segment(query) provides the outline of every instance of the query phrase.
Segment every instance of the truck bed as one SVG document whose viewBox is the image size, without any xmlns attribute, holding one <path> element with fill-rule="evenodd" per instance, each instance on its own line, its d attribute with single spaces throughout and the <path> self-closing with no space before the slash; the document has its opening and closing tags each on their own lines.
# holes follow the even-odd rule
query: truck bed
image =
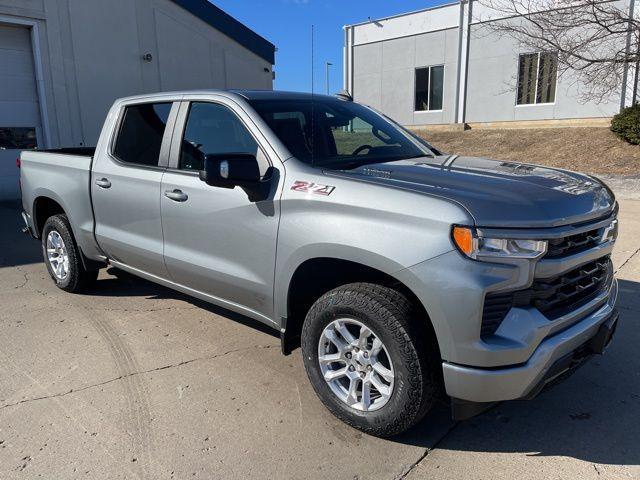
<svg viewBox="0 0 640 480">
<path fill-rule="evenodd" d="M 34 152 L 40 153 L 44 153 L 59 154 L 73 156 L 86 156 L 93 157 L 95 153 L 96 147 L 68 147 L 66 148 L 49 149 L 39 150 L 34 150 Z"/>
<path fill-rule="evenodd" d="M 93 235 L 94 221 L 90 192 L 91 168 L 95 149 L 83 147 L 79 148 L 66 148 L 50 150 L 23 151 L 20 158 L 20 172 L 23 208 L 29 219 L 30 226 L 37 236 L 42 227 L 43 219 L 34 218 L 33 214 L 36 203 L 40 201 L 53 201 L 58 204 L 68 217 L 78 245 L 85 254 L 94 254 L 98 249 Z"/>
</svg>

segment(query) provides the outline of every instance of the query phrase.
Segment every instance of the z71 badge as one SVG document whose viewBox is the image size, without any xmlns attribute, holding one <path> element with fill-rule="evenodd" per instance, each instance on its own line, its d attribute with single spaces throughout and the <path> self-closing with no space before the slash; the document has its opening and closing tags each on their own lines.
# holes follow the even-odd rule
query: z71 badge
<svg viewBox="0 0 640 480">
<path fill-rule="evenodd" d="M 326 185 L 316 184 L 312 182 L 300 181 L 295 181 L 290 190 L 301 192 L 312 193 L 327 196 L 331 194 L 335 189 L 335 187 Z"/>
</svg>

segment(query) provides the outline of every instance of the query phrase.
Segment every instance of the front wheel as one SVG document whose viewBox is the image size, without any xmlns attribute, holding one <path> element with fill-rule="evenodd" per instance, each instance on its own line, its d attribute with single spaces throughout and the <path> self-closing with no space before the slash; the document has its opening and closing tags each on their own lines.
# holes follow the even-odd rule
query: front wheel
<svg viewBox="0 0 640 480">
<path fill-rule="evenodd" d="M 80 251 L 74 239 L 70 225 L 66 216 L 61 214 L 50 217 L 45 223 L 42 234 L 42 247 L 44 260 L 51 277 L 60 289 L 70 292 L 77 292 L 87 289 L 97 280 L 98 270 L 86 270 L 82 263 Z"/>
<path fill-rule="evenodd" d="M 426 320 L 413 318 L 413 308 L 407 298 L 396 290 L 368 283 L 355 283 L 336 288 L 318 299 L 307 314 L 302 331 L 302 346 L 305 368 L 316 393 L 331 412 L 346 423 L 369 434 L 385 437 L 401 433 L 418 422 L 433 405 L 438 391 L 434 365 L 430 365 L 429 356 L 425 350 L 426 341 L 421 337 L 417 322 Z"/>
</svg>

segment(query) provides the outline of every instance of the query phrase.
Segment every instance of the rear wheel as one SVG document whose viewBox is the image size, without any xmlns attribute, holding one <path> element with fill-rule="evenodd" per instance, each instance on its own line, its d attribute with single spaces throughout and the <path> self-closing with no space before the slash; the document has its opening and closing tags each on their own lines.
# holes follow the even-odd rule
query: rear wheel
<svg viewBox="0 0 640 480">
<path fill-rule="evenodd" d="M 417 324 L 421 319 L 413 318 L 413 308 L 407 298 L 396 290 L 368 283 L 354 283 L 334 289 L 317 300 L 308 313 L 302 330 L 302 347 L 306 371 L 315 390 L 327 408 L 339 418 L 354 427 L 373 435 L 386 437 L 400 433 L 417 423 L 433 405 L 438 391 L 435 365 L 430 364 L 423 339 Z"/>
<path fill-rule="evenodd" d="M 59 288 L 69 292 L 77 292 L 87 289 L 97 280 L 98 270 L 85 270 L 81 258 L 81 254 L 74 238 L 66 215 L 61 214 L 50 217 L 45 223 L 42 234 L 42 245 L 43 255 L 49 274 Z"/>
</svg>

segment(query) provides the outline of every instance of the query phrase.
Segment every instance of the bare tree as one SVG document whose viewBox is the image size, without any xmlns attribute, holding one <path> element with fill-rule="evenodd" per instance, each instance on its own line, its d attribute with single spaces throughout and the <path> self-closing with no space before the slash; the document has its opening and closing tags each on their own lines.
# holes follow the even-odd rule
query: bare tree
<svg viewBox="0 0 640 480">
<path fill-rule="evenodd" d="M 633 0 L 604 1 L 600 0 L 477 0 L 484 8 L 475 8 L 481 12 L 474 19 L 483 21 L 482 27 L 496 33 L 514 38 L 526 49 L 533 52 L 549 52 L 557 54 L 557 69 L 559 76 L 571 71 L 580 85 L 580 95 L 583 100 L 601 102 L 611 98 L 611 94 L 620 91 L 620 85 L 627 83 L 627 72 L 634 69 L 633 88 L 633 103 L 640 101 L 638 89 L 638 66 L 640 56 L 640 0 L 636 0 L 634 15 Z"/>
</svg>

